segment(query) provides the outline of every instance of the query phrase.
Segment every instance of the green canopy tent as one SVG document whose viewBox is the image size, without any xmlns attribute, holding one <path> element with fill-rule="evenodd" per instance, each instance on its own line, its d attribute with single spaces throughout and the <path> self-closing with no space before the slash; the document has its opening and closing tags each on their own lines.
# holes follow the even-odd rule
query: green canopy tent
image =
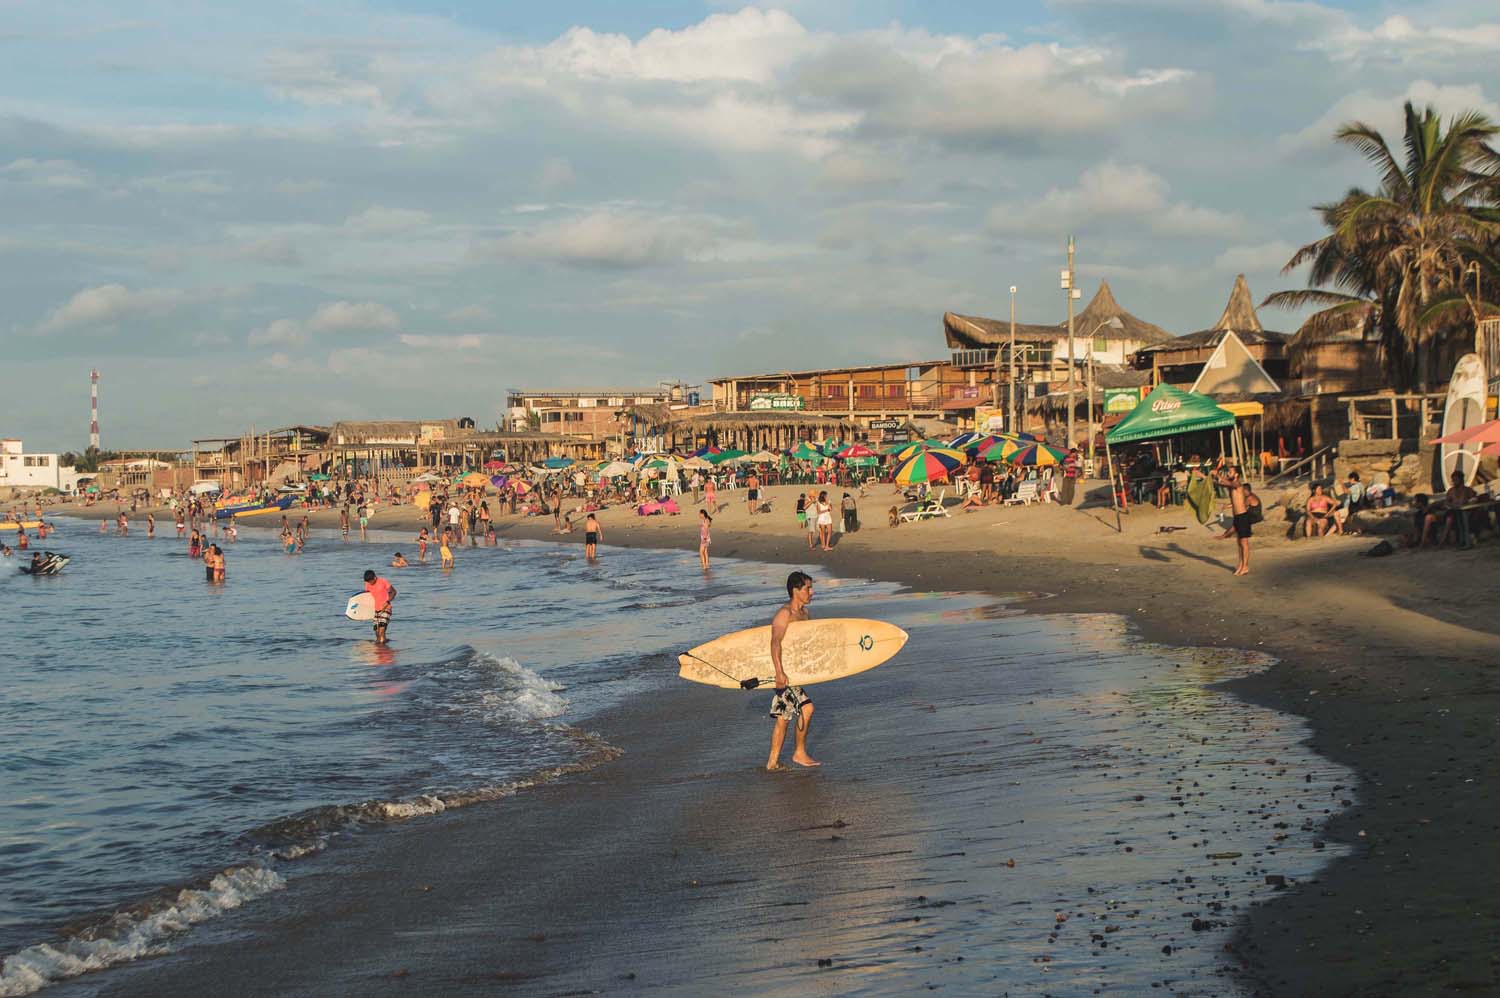
<svg viewBox="0 0 1500 998">
<path fill-rule="evenodd" d="M 1235 415 L 1206 397 L 1161 383 L 1119 423 L 1106 433 L 1106 445 L 1143 441 L 1194 432 L 1232 427 L 1235 422 Z"/>
<path fill-rule="evenodd" d="M 1235 425 L 1236 415 L 1217 405 L 1209 397 L 1182 390 L 1164 383 L 1159 385 L 1122 420 L 1105 435 L 1106 462 L 1111 471 L 1110 493 L 1117 518 L 1117 532 L 1121 529 L 1113 477 L 1112 445 L 1150 440 L 1196 432 L 1231 428 Z"/>
</svg>

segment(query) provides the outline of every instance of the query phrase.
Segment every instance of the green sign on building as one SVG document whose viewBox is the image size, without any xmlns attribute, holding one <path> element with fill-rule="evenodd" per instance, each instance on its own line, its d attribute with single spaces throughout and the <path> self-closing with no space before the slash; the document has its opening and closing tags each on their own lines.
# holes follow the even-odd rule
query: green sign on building
<svg viewBox="0 0 1500 998">
<path fill-rule="evenodd" d="M 749 401 L 748 408 L 752 411 L 779 410 L 802 410 L 805 405 L 804 399 L 800 396 L 788 394 L 764 393 L 753 395 Z"/>
</svg>

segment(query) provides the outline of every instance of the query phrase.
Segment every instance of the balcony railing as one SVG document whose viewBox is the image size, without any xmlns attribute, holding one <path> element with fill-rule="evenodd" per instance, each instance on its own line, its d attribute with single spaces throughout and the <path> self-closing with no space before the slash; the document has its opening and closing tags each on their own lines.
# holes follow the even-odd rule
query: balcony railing
<svg viewBox="0 0 1500 998">
<path fill-rule="evenodd" d="M 933 393 L 910 393 L 892 397 L 855 396 L 852 401 L 847 397 L 830 397 L 804 398 L 802 411 L 830 413 L 846 412 L 896 412 L 912 410 L 939 410 L 947 397 Z M 749 409 L 750 396 L 740 396 L 737 407 L 742 411 Z"/>
</svg>

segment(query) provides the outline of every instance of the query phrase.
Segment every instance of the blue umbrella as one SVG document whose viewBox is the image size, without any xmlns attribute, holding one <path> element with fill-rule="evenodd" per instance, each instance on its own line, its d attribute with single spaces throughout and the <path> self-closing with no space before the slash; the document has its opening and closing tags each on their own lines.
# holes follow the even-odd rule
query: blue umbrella
<svg viewBox="0 0 1500 998">
<path fill-rule="evenodd" d="M 572 459 L 565 457 L 553 457 L 547 459 L 543 462 L 543 466 L 549 469 L 561 469 L 569 467 L 574 463 Z"/>
</svg>

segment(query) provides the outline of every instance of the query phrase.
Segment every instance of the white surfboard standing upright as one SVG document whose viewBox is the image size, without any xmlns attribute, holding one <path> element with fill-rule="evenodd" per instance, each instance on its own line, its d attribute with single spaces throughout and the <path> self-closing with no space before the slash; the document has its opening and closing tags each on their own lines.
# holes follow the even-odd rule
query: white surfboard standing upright
<svg viewBox="0 0 1500 998">
<path fill-rule="evenodd" d="M 1487 396 L 1487 388 L 1483 363 L 1477 354 L 1467 354 L 1460 358 L 1455 366 L 1445 402 L 1441 432 L 1444 436 L 1485 422 Z M 1454 470 L 1463 472 L 1465 484 L 1472 484 L 1479 466 L 1479 452 L 1485 445 L 1479 441 L 1460 444 L 1440 444 L 1440 463 L 1443 489 L 1449 487 Z"/>
<path fill-rule="evenodd" d="M 782 642 L 782 660 L 784 670 L 791 685 L 808 685 L 847 677 L 878 666 L 898 653 L 909 638 L 904 630 L 883 621 L 855 618 L 828 618 L 790 623 Z M 679 656 L 680 678 L 722 688 L 736 689 L 774 686 L 774 667 L 770 655 L 770 626 L 763 626 L 734 632 L 698 646 Z"/>
</svg>

